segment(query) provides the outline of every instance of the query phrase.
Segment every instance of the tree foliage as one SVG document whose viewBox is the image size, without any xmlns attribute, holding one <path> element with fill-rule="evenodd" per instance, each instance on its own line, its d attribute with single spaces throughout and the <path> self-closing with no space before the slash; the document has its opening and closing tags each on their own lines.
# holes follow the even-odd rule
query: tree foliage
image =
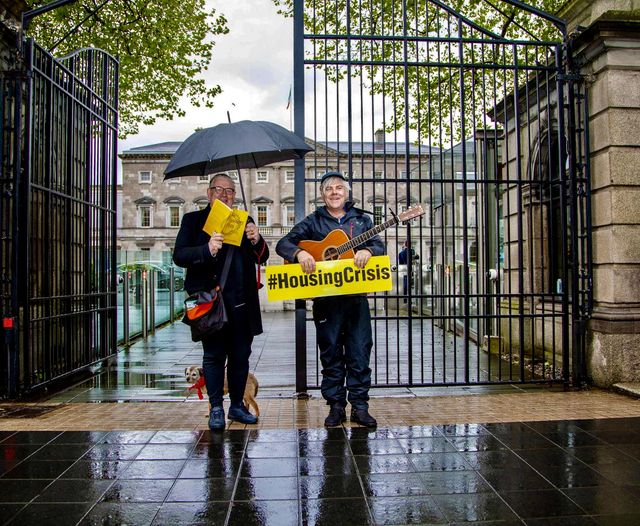
<svg viewBox="0 0 640 526">
<path fill-rule="evenodd" d="M 417 131 L 421 138 L 428 137 L 442 143 L 450 143 L 470 132 L 462 124 L 463 115 L 475 126 L 490 125 L 488 116 L 509 93 L 555 60 L 556 43 L 562 41 L 562 31 L 551 21 L 507 0 L 352 0 L 305 0 L 304 9 L 305 32 L 311 36 L 305 50 L 307 58 L 321 61 L 315 67 L 324 70 L 327 80 L 338 83 L 349 75 L 362 81 L 369 93 L 382 96 L 389 101 L 390 114 L 384 117 L 386 130 L 390 132 L 404 126 Z M 554 13 L 566 0 L 533 0 L 529 5 L 547 13 Z M 292 16 L 293 0 L 273 0 L 284 16 Z M 347 34 L 355 37 L 348 41 Z"/>
<path fill-rule="evenodd" d="M 228 33 L 227 22 L 224 16 L 206 8 L 204 0 L 110 0 L 103 4 L 104 0 L 81 0 L 35 18 L 29 28 L 28 35 L 33 37 L 42 46 L 60 57 L 84 47 L 99 48 L 118 58 L 120 65 L 120 137 L 137 133 L 140 124 L 153 124 L 158 118 L 169 119 L 186 114 L 180 105 L 181 97 L 186 96 L 193 105 L 212 107 L 214 97 L 222 91 L 219 85 L 207 85 L 199 75 L 209 67 L 215 43 L 213 37 Z M 30 2 L 32 8 L 49 2 Z"/>
</svg>

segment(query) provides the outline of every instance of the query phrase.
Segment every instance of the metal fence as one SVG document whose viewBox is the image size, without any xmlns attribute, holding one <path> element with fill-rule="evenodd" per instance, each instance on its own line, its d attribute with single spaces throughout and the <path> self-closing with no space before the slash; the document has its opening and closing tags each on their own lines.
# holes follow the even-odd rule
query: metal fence
<svg viewBox="0 0 640 526">
<path fill-rule="evenodd" d="M 116 275 L 115 268 L 117 127 L 118 123 L 118 62 L 101 50 L 85 49 L 58 60 L 29 39 L 24 44 L 16 70 L 2 72 L 1 135 L 2 195 L 1 199 L 2 237 L 0 252 L 3 267 L 2 286 L 2 310 L 5 359 L 0 365 L 2 380 L 0 395 L 15 396 L 46 385 L 98 363 L 116 351 Z"/>
<path fill-rule="evenodd" d="M 185 299 L 184 282 L 185 270 L 172 264 L 170 252 L 132 251 L 117 251 L 117 284 L 117 310 L 118 314 L 117 337 L 118 344 L 127 346 L 138 337 L 146 338 L 149 334 L 153 334 L 156 328 L 166 323 L 172 323 L 180 318 L 183 312 Z"/>
<path fill-rule="evenodd" d="M 406 242 L 417 255 L 410 265 L 399 266 L 393 292 L 370 295 L 374 340 L 372 364 L 374 386 L 458 385 L 525 382 L 580 382 L 584 377 L 584 323 L 590 312 L 590 249 L 589 200 L 585 130 L 577 124 L 576 113 L 584 99 L 579 77 L 573 71 L 564 21 L 518 2 L 504 1 L 516 24 L 528 17 L 531 28 L 555 27 L 557 38 L 546 40 L 520 24 L 524 38 L 507 38 L 493 26 L 484 27 L 442 2 L 294 2 L 294 89 L 295 131 L 314 140 L 316 153 L 296 163 L 296 219 L 303 217 L 306 202 L 317 197 L 319 174 L 336 169 L 348 174 L 355 204 L 371 212 L 375 223 L 385 222 L 391 214 L 419 203 L 427 212 L 417 221 L 381 233 L 393 263 Z M 322 377 L 313 324 L 302 301 L 297 303 L 297 389 L 317 388 Z M 494 23 L 505 13 L 493 12 Z"/>
</svg>

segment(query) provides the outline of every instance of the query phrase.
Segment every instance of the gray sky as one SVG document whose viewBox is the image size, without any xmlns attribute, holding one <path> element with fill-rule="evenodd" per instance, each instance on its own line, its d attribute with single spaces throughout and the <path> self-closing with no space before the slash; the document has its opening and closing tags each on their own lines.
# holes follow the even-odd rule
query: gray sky
<svg viewBox="0 0 640 526">
<path fill-rule="evenodd" d="M 214 99 L 215 108 L 193 108 L 185 99 L 182 104 L 187 116 L 168 121 L 158 120 L 154 126 L 141 126 L 139 133 L 119 142 L 119 152 L 137 146 L 168 141 L 183 141 L 198 127 L 208 127 L 227 121 L 227 110 L 231 115 L 232 122 L 246 119 L 259 120 L 268 120 L 290 128 L 290 112 L 286 107 L 289 88 L 292 82 L 293 47 L 293 21 L 278 14 L 272 0 L 208 0 L 207 4 L 226 16 L 230 33 L 217 37 L 210 68 L 203 75 L 209 84 L 219 84 L 224 91 Z"/>
</svg>

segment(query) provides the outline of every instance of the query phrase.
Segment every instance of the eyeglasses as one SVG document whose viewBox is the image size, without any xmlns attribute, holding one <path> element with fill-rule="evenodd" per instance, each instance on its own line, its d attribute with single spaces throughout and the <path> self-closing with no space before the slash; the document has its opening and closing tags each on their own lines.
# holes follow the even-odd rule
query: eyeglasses
<svg viewBox="0 0 640 526">
<path fill-rule="evenodd" d="M 224 193 L 229 196 L 234 195 L 236 191 L 232 188 L 227 188 L 219 186 L 210 186 L 209 189 L 214 191 L 216 194 L 220 194 Z"/>
</svg>

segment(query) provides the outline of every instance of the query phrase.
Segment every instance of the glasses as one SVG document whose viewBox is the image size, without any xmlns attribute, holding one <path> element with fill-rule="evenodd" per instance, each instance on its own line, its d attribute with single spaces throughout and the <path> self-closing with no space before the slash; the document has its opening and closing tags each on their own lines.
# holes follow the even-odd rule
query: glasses
<svg viewBox="0 0 640 526">
<path fill-rule="evenodd" d="M 217 194 L 221 194 L 225 193 L 226 195 L 231 196 L 235 194 L 235 189 L 231 188 L 227 188 L 219 186 L 210 186 L 209 189 L 214 191 Z"/>
</svg>

